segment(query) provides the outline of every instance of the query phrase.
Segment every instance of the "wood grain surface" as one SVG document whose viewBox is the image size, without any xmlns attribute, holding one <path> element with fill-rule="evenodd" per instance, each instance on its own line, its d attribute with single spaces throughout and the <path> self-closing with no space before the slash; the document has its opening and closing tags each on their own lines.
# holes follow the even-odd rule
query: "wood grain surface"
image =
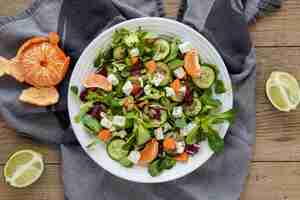
<svg viewBox="0 0 300 200">
<path fill-rule="evenodd" d="M 265 96 L 264 85 L 266 80 L 272 71 L 277 70 L 286 71 L 295 75 L 300 81 L 300 0 L 286 0 L 281 10 L 273 15 L 258 20 L 256 24 L 250 26 L 251 34 L 257 48 L 257 79 L 256 94 L 257 132 L 256 143 L 254 147 L 253 160 L 250 166 L 250 174 L 245 184 L 245 189 L 240 200 L 258 200 L 262 199 L 273 200 L 300 200 L 300 109 L 289 113 L 282 113 L 275 110 L 270 104 Z M 19 149 L 29 148 L 37 150 L 43 153 L 46 163 L 45 172 L 39 181 L 35 184 L 25 189 L 15 189 L 8 186 L 4 181 L 3 174 L 0 172 L 0 200 L 63 200 L 63 188 L 61 180 L 60 167 L 60 158 L 58 150 L 47 145 L 38 143 L 26 138 L 20 137 L 0 119 L 0 170 L 2 171 L 3 166 L 9 155 L 13 152 Z M 22 11 L 33 0 L 0 0 L 0 15 L 14 15 Z M 181 0 L 165 0 L 166 12 L 167 16 L 175 16 Z"/>
</svg>

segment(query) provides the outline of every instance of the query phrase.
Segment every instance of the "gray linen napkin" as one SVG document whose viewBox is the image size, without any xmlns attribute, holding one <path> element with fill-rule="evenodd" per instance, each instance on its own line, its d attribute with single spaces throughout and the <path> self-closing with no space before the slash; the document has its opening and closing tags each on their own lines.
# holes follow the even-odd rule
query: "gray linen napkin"
<svg viewBox="0 0 300 200">
<path fill-rule="evenodd" d="M 158 184 L 141 184 L 126 181 L 111 175 L 96 164 L 86 155 L 78 144 L 69 125 L 66 103 L 68 80 L 71 70 L 66 79 L 59 87 L 62 98 L 56 106 L 45 108 L 39 108 L 21 103 L 16 99 L 25 86 L 8 77 L 1 77 L 0 82 L 0 113 L 10 126 L 15 128 L 21 134 L 48 143 L 56 144 L 61 148 L 62 156 L 62 173 L 66 199 L 73 200 L 84 200 L 107 199 L 111 200 L 130 199 L 146 199 L 205 200 L 233 200 L 238 199 L 248 172 L 248 166 L 251 156 L 251 147 L 255 140 L 255 52 L 251 44 L 247 28 L 247 24 L 254 21 L 256 16 L 260 16 L 280 7 L 282 0 L 184 0 L 182 4 L 178 16 L 178 20 L 191 26 L 206 36 L 215 46 L 223 57 L 233 82 L 234 94 L 234 107 L 239 110 L 236 121 L 225 138 L 225 151 L 219 155 L 215 155 L 199 169 L 183 178 L 171 182 Z M 142 16 L 164 16 L 162 0 L 91 0 L 87 1 L 81 0 L 36 0 L 31 7 L 16 17 L 0 17 L 0 56 L 13 57 L 18 47 L 26 38 L 36 35 L 45 35 L 51 31 L 58 31 L 62 39 L 61 45 L 72 59 L 71 69 L 87 44 L 105 29 L 121 21 Z"/>
</svg>

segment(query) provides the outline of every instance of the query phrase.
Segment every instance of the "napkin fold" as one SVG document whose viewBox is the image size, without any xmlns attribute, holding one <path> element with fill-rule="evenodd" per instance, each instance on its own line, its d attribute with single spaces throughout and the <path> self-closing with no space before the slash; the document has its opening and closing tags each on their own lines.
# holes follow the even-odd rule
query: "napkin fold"
<svg viewBox="0 0 300 200">
<path fill-rule="evenodd" d="M 18 48 L 27 38 L 38 35 L 46 35 L 51 31 L 57 31 L 61 37 L 61 46 L 72 59 L 71 68 L 65 79 L 59 86 L 61 98 L 57 105 L 45 108 L 40 108 L 22 103 L 18 99 L 19 94 L 26 86 L 17 82 L 9 77 L 0 77 L 0 112 L 3 119 L 21 135 L 43 142 L 55 144 L 61 149 L 62 159 L 62 174 L 66 199 L 73 200 L 90 200 L 101 199 L 118 200 L 122 199 L 165 200 L 171 199 L 178 200 L 233 200 L 238 199 L 248 172 L 248 167 L 251 156 L 251 147 L 255 140 L 255 52 L 248 33 L 248 24 L 255 21 L 256 17 L 269 13 L 279 8 L 282 2 L 281 0 L 183 0 L 178 14 L 177 20 L 189 25 L 207 37 L 215 46 L 223 58 L 232 79 L 234 92 L 234 107 L 238 109 L 237 119 L 230 129 L 225 138 L 225 148 L 224 152 L 214 156 L 196 171 L 184 177 L 171 182 L 156 184 L 145 184 L 129 182 L 114 176 L 105 171 L 95 163 L 87 156 L 79 145 L 70 126 L 70 120 L 67 113 L 67 103 L 68 81 L 74 64 L 86 46 L 98 35 L 104 30 L 124 20 L 145 16 L 164 16 L 163 0 L 155 0 L 36 0 L 30 7 L 17 16 L 9 17 L 0 17 L 0 55 L 10 58 L 14 56 Z"/>
</svg>

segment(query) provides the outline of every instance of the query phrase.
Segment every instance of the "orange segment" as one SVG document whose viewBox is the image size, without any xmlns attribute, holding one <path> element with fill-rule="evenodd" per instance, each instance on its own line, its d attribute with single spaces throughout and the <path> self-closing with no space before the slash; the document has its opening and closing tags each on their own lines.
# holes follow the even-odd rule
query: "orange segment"
<svg viewBox="0 0 300 200">
<path fill-rule="evenodd" d="M 103 129 L 99 132 L 98 137 L 99 139 L 104 142 L 108 142 L 112 137 L 112 133 L 107 129 Z"/>
<path fill-rule="evenodd" d="M 199 59 L 197 49 L 193 48 L 191 51 L 187 52 L 184 58 L 184 67 L 188 75 L 190 75 L 192 77 L 199 77 L 201 73 L 201 68 L 199 63 Z"/>
<path fill-rule="evenodd" d="M 139 59 L 136 55 L 135 57 L 131 57 L 131 61 L 132 65 L 134 65 L 138 63 Z"/>
<path fill-rule="evenodd" d="M 185 152 L 182 153 L 174 157 L 175 160 L 178 161 L 183 162 L 187 162 L 189 158 L 189 155 Z"/>
<path fill-rule="evenodd" d="M 174 138 L 168 137 L 164 139 L 163 143 L 163 147 L 165 151 L 172 151 L 176 149 L 176 142 Z"/>
<path fill-rule="evenodd" d="M 153 60 L 151 60 L 145 63 L 145 67 L 146 67 L 149 73 L 154 73 L 156 70 L 157 66 L 155 61 Z"/>
<path fill-rule="evenodd" d="M 19 49 L 16 57 L 19 63 L 23 68 L 24 72 L 25 82 L 37 87 L 47 87 L 56 85 L 61 82 L 65 75 L 68 69 L 70 58 L 66 56 L 64 52 L 58 47 L 59 37 L 56 33 L 49 33 L 49 37 L 35 37 L 25 42 Z"/>
<path fill-rule="evenodd" d="M 152 139 L 145 145 L 144 149 L 140 151 L 141 156 L 138 162 L 139 165 L 145 165 L 151 162 L 157 157 L 159 149 L 159 144 L 156 139 Z"/>
<path fill-rule="evenodd" d="M 82 82 L 83 86 L 87 88 L 100 88 L 106 91 L 111 91 L 112 89 L 112 85 L 110 81 L 108 81 L 106 77 L 100 74 L 90 73 Z"/>
<path fill-rule="evenodd" d="M 19 100 L 23 102 L 39 106 L 47 106 L 52 105 L 58 102 L 59 98 L 59 94 L 56 89 L 55 87 L 42 88 L 38 88 L 30 87 L 30 88 L 23 90 L 20 96 L 19 95 Z"/>
<path fill-rule="evenodd" d="M 179 79 L 175 79 L 171 84 L 171 87 L 175 92 L 177 96 L 179 94 L 180 86 L 180 80 Z"/>
</svg>

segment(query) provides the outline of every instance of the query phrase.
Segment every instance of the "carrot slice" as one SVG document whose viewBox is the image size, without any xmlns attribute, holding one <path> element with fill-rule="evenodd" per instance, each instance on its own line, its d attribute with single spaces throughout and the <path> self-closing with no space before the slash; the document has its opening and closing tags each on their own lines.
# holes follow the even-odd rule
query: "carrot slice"
<svg viewBox="0 0 300 200">
<path fill-rule="evenodd" d="M 112 137 L 112 133 L 107 129 L 103 129 L 99 132 L 98 137 L 99 139 L 104 142 L 108 142 Z"/>
<path fill-rule="evenodd" d="M 145 67 L 147 68 L 149 73 L 154 73 L 156 70 L 157 66 L 155 61 L 153 60 L 151 60 L 145 63 Z"/>
<path fill-rule="evenodd" d="M 169 151 L 175 150 L 176 148 L 176 142 L 174 138 L 168 137 L 166 138 L 165 138 L 163 142 L 163 146 L 164 150 Z"/>
<path fill-rule="evenodd" d="M 159 144 L 157 140 L 156 139 L 152 139 L 145 145 L 144 149 L 140 151 L 140 154 L 141 156 L 138 162 L 139 165 L 145 165 L 149 163 L 155 159 L 157 157 L 159 149 Z"/>
<path fill-rule="evenodd" d="M 177 96 L 179 94 L 180 86 L 180 79 L 176 79 L 171 83 L 171 87 L 175 92 Z"/>
<path fill-rule="evenodd" d="M 185 152 L 184 152 L 180 154 L 174 157 L 174 158 L 176 161 L 187 162 L 189 158 L 189 155 Z"/>
<path fill-rule="evenodd" d="M 112 89 L 112 85 L 110 81 L 108 81 L 106 77 L 100 74 L 91 73 L 84 79 L 82 81 L 83 86 L 87 88 L 100 88 L 106 91 L 111 91 Z"/>
<path fill-rule="evenodd" d="M 199 59 L 197 49 L 193 48 L 191 51 L 187 52 L 184 58 L 184 67 L 188 75 L 190 75 L 192 77 L 199 77 L 201 73 L 201 68 L 199 63 Z"/>
<path fill-rule="evenodd" d="M 131 63 L 134 65 L 138 63 L 139 59 L 136 55 L 135 57 L 131 57 Z"/>
</svg>

